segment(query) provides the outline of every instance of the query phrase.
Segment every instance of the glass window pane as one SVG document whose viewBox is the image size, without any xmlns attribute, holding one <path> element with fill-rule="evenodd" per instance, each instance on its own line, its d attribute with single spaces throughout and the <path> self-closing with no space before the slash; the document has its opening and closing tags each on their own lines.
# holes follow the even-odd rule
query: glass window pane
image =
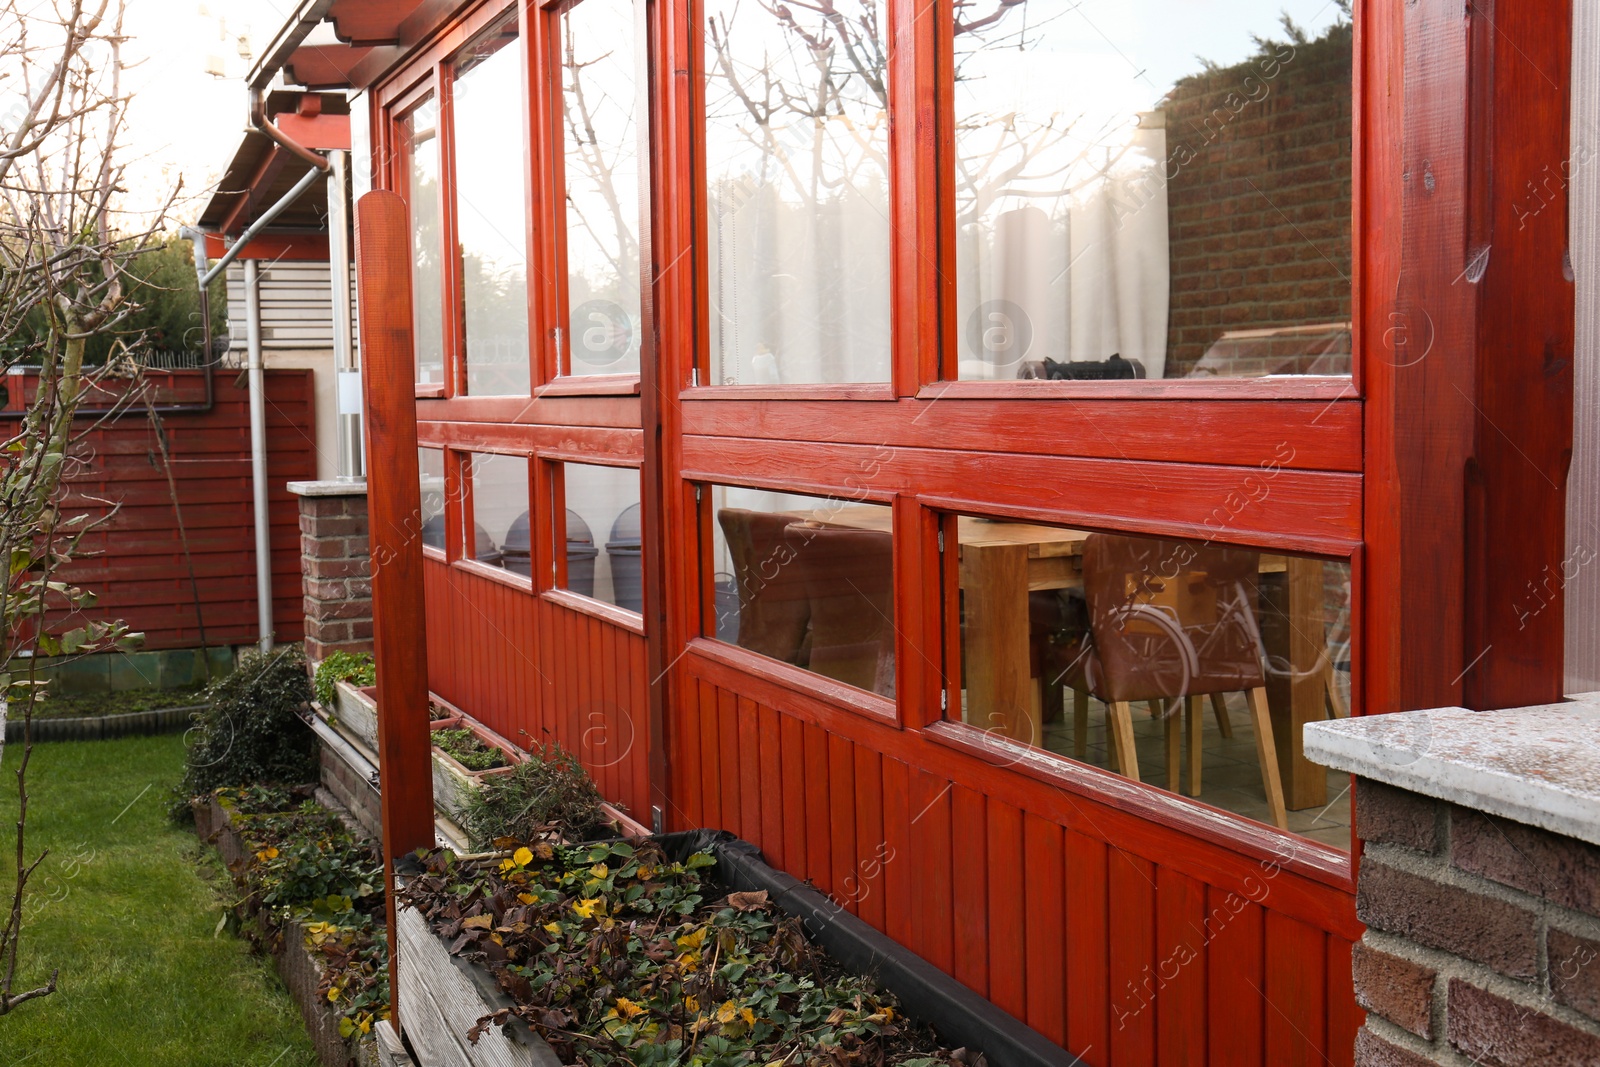
<svg viewBox="0 0 1600 1067">
<path fill-rule="evenodd" d="M 523 85 L 515 12 L 509 19 L 477 41 L 457 65 L 452 105 L 455 154 L 454 177 L 465 335 L 467 393 L 475 395 L 527 395 L 531 389 L 526 272 L 526 198 L 523 165 L 517 146 Z"/>
<path fill-rule="evenodd" d="M 710 486 L 713 514 L 715 620 L 707 626 L 707 635 L 893 699 L 895 691 L 895 660 L 891 509 L 884 505 L 724 486 Z"/>
<path fill-rule="evenodd" d="M 958 626 L 959 662 L 946 667 L 960 691 L 949 715 L 996 734 L 1140 780 L 1262 822 L 1275 823 L 1284 808 L 1283 827 L 1343 850 L 1350 844 L 1348 778 L 1290 755 L 1286 738 L 1307 721 L 1348 714 L 1350 699 L 1350 573 L 1348 563 L 1210 543 L 1113 534 L 961 516 L 955 521 L 959 576 L 946 620 Z"/>
<path fill-rule="evenodd" d="M 475 452 L 470 459 L 471 509 L 473 536 L 469 541 L 464 534 L 462 543 L 474 545 L 472 557 L 480 562 L 503 567 L 524 575 L 532 575 L 528 564 L 529 528 L 529 461 L 526 457 Z"/>
<path fill-rule="evenodd" d="M 420 490 L 420 515 L 421 531 L 424 545 L 444 551 L 446 546 L 445 527 L 445 511 L 446 491 L 444 453 L 440 448 L 418 447 Z"/>
<path fill-rule="evenodd" d="M 756 385 L 888 381 L 890 371 L 890 243 L 884 9 L 876 0 L 845 0 L 829 9 L 707 0 L 704 34 L 710 383 Z"/>
<path fill-rule="evenodd" d="M 442 229 L 439 208 L 439 146 L 436 102 L 430 97 L 402 118 L 399 134 L 408 164 L 408 193 L 413 243 L 412 291 L 417 383 L 443 384 L 442 267 Z"/>
<path fill-rule="evenodd" d="M 946 375 L 966 379 L 1127 379 L 1345 375 L 1350 372 L 1352 30 L 1346 0 L 1242 0 L 1224 8 L 1175 0 L 1089 0 L 1064 6 L 1039 0 L 958 0 L 954 7 L 958 363 Z"/>
<path fill-rule="evenodd" d="M 639 182 L 637 165 L 635 15 L 630 0 L 584 0 L 561 14 L 562 115 L 566 201 L 565 236 L 568 321 L 567 374 L 638 373 L 640 345 Z"/>
<path fill-rule="evenodd" d="M 636 612 L 643 612 L 641 477 L 639 469 L 572 463 L 565 463 L 564 470 L 566 536 L 564 545 L 566 581 L 562 588 Z"/>
</svg>

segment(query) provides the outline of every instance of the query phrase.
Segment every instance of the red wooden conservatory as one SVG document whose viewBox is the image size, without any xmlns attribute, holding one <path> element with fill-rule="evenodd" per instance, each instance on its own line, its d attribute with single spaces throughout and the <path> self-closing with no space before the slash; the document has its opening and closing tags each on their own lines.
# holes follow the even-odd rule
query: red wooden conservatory
<svg viewBox="0 0 1600 1067">
<path fill-rule="evenodd" d="M 1570 6 L 1385 0 L 1327 3 L 914 0 L 306 0 L 257 72 L 314 90 L 355 90 L 356 230 L 389 854 L 432 840 L 425 703 L 429 689 L 507 738 L 574 750 L 610 800 L 655 829 L 723 828 L 1091 1064 L 1349 1064 L 1360 1019 L 1350 976 L 1357 922 L 1351 780 L 1305 760 L 1300 728 L 1324 718 L 1453 705 L 1489 709 L 1561 699 L 1563 617 L 1518 600 L 1563 553 L 1566 468 L 1572 446 L 1573 301 L 1564 188 L 1527 186 L 1568 151 Z"/>
</svg>

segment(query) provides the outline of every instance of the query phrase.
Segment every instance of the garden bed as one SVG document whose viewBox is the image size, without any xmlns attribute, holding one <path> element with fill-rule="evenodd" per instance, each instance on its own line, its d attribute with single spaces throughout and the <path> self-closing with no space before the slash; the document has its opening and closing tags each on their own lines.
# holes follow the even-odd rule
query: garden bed
<svg viewBox="0 0 1600 1067">
<path fill-rule="evenodd" d="M 382 877 L 375 850 L 348 829 L 335 812 L 306 799 L 311 789 L 283 790 L 259 787 L 217 791 L 191 802 L 198 834 L 217 848 L 242 895 L 232 908 L 239 930 L 275 963 L 281 979 L 294 998 L 324 1067 L 345 1067 L 375 1063 L 371 1028 L 387 1016 L 387 952 L 383 927 Z"/>
<path fill-rule="evenodd" d="M 517 1064 L 581 1063 L 591 1067 L 688 1063 L 719 1065 L 782 1063 L 812 1067 L 977 1065 L 985 1054 L 996 1067 L 1070 1067 L 1077 1059 L 824 898 L 763 864 L 754 849 L 723 834 L 600 842 L 574 849 L 539 843 L 487 861 L 465 862 L 439 850 L 402 866 L 400 980 L 408 1037 L 426 1062 Z M 944 1042 L 906 1016 L 903 1004 L 937 1025 Z"/>
</svg>

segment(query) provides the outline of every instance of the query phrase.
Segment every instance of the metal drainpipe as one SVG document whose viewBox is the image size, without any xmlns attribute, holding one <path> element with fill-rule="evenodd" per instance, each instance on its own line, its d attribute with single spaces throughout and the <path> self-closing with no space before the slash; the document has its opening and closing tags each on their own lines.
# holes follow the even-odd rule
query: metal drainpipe
<svg viewBox="0 0 1600 1067">
<path fill-rule="evenodd" d="M 330 293 L 332 304 L 332 325 L 335 368 L 338 447 L 337 476 L 340 481 L 360 481 L 364 476 L 364 469 L 361 384 L 358 357 L 353 344 L 348 209 L 348 151 L 334 151 L 329 154 L 328 205 Z"/>
<path fill-rule="evenodd" d="M 258 605 L 259 645 L 262 652 L 270 652 L 274 646 L 273 633 L 272 566 L 268 501 L 266 422 L 259 294 L 259 265 L 256 259 L 246 259 L 244 263 L 248 356 L 248 379 L 250 410 L 251 458 L 255 536 L 256 578 Z"/>
</svg>

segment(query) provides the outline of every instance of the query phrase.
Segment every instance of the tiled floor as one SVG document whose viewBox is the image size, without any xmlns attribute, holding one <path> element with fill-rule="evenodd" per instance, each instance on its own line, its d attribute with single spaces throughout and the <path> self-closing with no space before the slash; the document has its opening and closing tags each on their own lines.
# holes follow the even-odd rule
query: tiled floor
<svg viewBox="0 0 1600 1067">
<path fill-rule="evenodd" d="M 1224 739 L 1209 706 L 1205 706 L 1202 746 L 1201 802 L 1263 822 L 1269 821 L 1252 727 L 1242 692 L 1226 697 L 1233 737 Z M 1348 775 L 1329 771 L 1328 776 L 1328 806 L 1287 813 L 1290 830 L 1315 841 L 1347 851 L 1350 847 L 1350 803 Z M 1162 719 L 1150 715 L 1143 702 L 1133 706 L 1133 723 L 1141 778 L 1146 784 L 1167 788 L 1165 727 Z M 1109 769 L 1105 705 L 1091 698 L 1086 763 Z M 1072 717 L 1069 701 L 1064 714 L 1045 726 L 1045 748 L 1066 756 L 1073 755 Z"/>
</svg>

